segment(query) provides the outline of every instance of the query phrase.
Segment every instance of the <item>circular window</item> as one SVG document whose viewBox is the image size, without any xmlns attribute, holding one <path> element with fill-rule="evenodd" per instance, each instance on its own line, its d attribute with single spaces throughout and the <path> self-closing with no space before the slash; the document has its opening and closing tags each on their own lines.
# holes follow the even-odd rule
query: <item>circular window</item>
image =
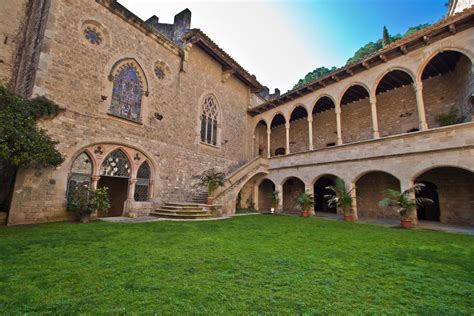
<svg viewBox="0 0 474 316">
<path fill-rule="evenodd" d="M 85 37 L 89 42 L 93 44 L 100 45 L 103 40 L 101 33 L 95 28 L 97 27 L 90 26 L 86 26 L 85 30 L 84 28 L 84 33 Z"/>
<path fill-rule="evenodd" d="M 166 80 L 170 78 L 171 72 L 170 68 L 166 63 L 162 61 L 159 61 L 155 63 L 154 70 L 155 75 L 159 80 L 164 81 L 168 81 Z"/>
</svg>

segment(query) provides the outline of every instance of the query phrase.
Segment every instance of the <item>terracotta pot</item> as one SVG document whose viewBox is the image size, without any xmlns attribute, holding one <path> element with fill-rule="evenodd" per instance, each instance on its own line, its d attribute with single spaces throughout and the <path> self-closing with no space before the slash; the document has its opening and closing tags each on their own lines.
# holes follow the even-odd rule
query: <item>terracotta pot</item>
<svg viewBox="0 0 474 316">
<path fill-rule="evenodd" d="M 310 217 L 311 213 L 310 211 L 303 211 L 302 214 L 302 216 L 306 218 L 309 217 Z"/>
<path fill-rule="evenodd" d="M 344 214 L 344 221 L 352 222 L 353 220 L 353 215 L 351 214 Z"/>
<path fill-rule="evenodd" d="M 85 214 L 81 215 L 80 219 L 80 223 L 81 223 L 85 224 L 90 223 L 90 219 L 91 215 L 89 214 Z"/>
<path fill-rule="evenodd" d="M 401 222 L 402 227 L 407 229 L 412 228 L 412 221 L 409 219 L 402 219 Z"/>
<path fill-rule="evenodd" d="M 211 196 L 207 197 L 207 205 L 213 205 L 214 201 L 214 197 L 209 197 Z"/>
</svg>

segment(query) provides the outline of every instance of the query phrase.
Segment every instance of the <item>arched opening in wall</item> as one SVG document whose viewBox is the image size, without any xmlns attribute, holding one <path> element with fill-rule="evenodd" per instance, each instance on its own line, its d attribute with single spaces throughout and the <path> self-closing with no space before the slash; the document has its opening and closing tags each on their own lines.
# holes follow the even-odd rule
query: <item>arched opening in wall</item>
<svg viewBox="0 0 474 316">
<path fill-rule="evenodd" d="M 258 211 L 261 212 L 269 212 L 273 206 L 272 203 L 273 199 L 272 198 L 273 192 L 275 192 L 276 188 L 274 183 L 270 180 L 268 179 L 264 179 L 260 184 L 258 190 Z"/>
<path fill-rule="evenodd" d="M 443 223 L 466 225 L 474 225 L 474 173 L 467 170 L 455 167 L 437 167 L 427 171 L 420 175 L 415 179 L 415 183 L 422 183 L 426 186 L 416 195 L 419 197 L 424 197 L 432 199 L 434 203 L 426 203 L 424 207 L 418 207 L 417 210 L 418 219 L 422 220 L 439 221 Z"/>
<path fill-rule="evenodd" d="M 124 208 L 124 204 L 127 199 L 128 194 L 129 180 L 131 173 L 131 165 L 129 160 L 123 151 L 118 148 L 107 156 L 102 163 L 100 171 L 100 178 L 98 182 L 98 188 L 107 187 L 110 204 L 109 210 L 103 213 L 99 213 L 98 216 L 100 217 L 109 216 L 107 217 L 116 216 L 122 216 Z"/>
<path fill-rule="evenodd" d="M 333 186 L 337 177 L 333 175 L 328 174 L 320 177 L 318 179 L 314 184 L 314 188 L 315 202 L 314 208 L 315 212 L 337 213 L 337 208 L 334 206 L 328 206 L 328 198 L 324 196 L 334 193 L 326 188 L 329 186 Z"/>
<path fill-rule="evenodd" d="M 398 219 L 399 215 L 394 207 L 386 207 L 386 208 L 379 206 L 379 201 L 384 198 L 384 191 L 388 189 L 400 190 L 400 181 L 392 175 L 388 173 L 380 171 L 372 171 L 365 174 L 358 179 L 355 185 L 356 187 L 356 195 L 357 213 L 360 218 L 389 218 Z"/>
<path fill-rule="evenodd" d="M 279 149 L 278 147 L 275 151 L 274 155 L 276 156 L 280 156 L 285 155 L 285 148 L 281 147 Z"/>
<path fill-rule="evenodd" d="M 288 213 L 300 214 L 301 210 L 296 206 L 295 201 L 296 198 L 305 191 L 305 186 L 303 181 L 295 177 L 291 177 L 287 179 L 283 185 L 283 212 Z"/>
<path fill-rule="evenodd" d="M 91 187 L 91 183 L 93 171 L 93 167 L 92 160 L 86 152 L 83 152 L 77 156 L 72 165 L 70 174 L 68 180 L 66 195 L 69 198 L 72 193 L 79 186 L 84 186 Z"/>
<path fill-rule="evenodd" d="M 333 100 L 327 96 L 322 96 L 324 97 L 319 98 L 314 106 L 312 111 L 313 119 L 312 125 L 313 133 L 313 149 L 319 149 L 329 147 L 328 144 L 336 144 L 337 138 L 337 132 L 335 108 L 335 104 Z"/>
<path fill-rule="evenodd" d="M 286 126 L 285 128 L 286 121 L 285 117 L 281 114 L 279 113 L 273 117 L 271 124 L 271 144 L 270 149 L 276 148 L 280 148 L 281 147 L 286 148 Z M 272 150 L 269 151 L 272 152 Z"/>
<path fill-rule="evenodd" d="M 238 194 L 236 200 L 236 206 L 235 204 L 236 213 L 244 213 L 255 212 L 256 208 L 254 196 L 254 192 L 255 180 L 249 180 L 241 189 Z"/>
<path fill-rule="evenodd" d="M 309 147 L 309 136 L 308 123 L 307 119 L 309 114 L 303 106 L 297 106 L 292 112 L 289 120 L 290 124 L 290 153 L 298 152 L 307 151 Z"/>
<path fill-rule="evenodd" d="M 462 53 L 456 51 L 448 50 L 439 53 L 430 59 L 422 72 L 423 94 L 427 123 L 429 128 L 451 125 L 473 120 L 472 119 L 472 107 L 470 98 L 473 93 L 473 75 L 471 71 L 472 67 L 470 59 Z"/>
<path fill-rule="evenodd" d="M 255 144 L 254 142 L 255 150 L 254 148 L 255 156 L 267 157 L 268 153 L 267 136 L 267 125 L 265 121 L 264 120 L 260 120 L 257 124 L 254 132 L 255 138 Z"/>
<path fill-rule="evenodd" d="M 138 170 L 137 173 L 134 195 L 134 201 L 145 202 L 149 200 L 150 190 L 150 185 L 151 171 L 150 166 L 147 161 L 144 161 Z"/>
<path fill-rule="evenodd" d="M 418 127 L 418 117 L 416 105 L 416 94 L 413 85 L 414 82 L 410 74 L 401 70 L 394 70 L 385 74 L 378 84 L 376 90 L 376 103 L 379 132 L 381 137 L 405 133 Z"/>
<path fill-rule="evenodd" d="M 371 109 L 369 99 L 369 92 L 363 85 L 355 84 L 345 91 L 341 100 L 341 126 L 343 143 L 349 143 L 372 139 L 372 131 L 373 131 L 371 115 Z"/>
</svg>

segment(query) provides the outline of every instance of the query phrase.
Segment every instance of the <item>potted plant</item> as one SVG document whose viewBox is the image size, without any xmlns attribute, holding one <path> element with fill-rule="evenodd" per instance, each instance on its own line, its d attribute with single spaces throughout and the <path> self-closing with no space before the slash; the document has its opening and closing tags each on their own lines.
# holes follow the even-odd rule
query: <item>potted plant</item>
<svg viewBox="0 0 474 316">
<path fill-rule="evenodd" d="M 271 206 L 272 204 L 271 210 L 271 214 L 274 214 L 277 207 L 278 207 L 279 201 L 279 192 L 277 191 L 272 191 L 271 198 Z"/>
<path fill-rule="evenodd" d="M 325 187 L 333 193 L 323 196 L 328 199 L 328 206 L 332 207 L 336 207 L 342 210 L 345 221 L 353 221 L 352 206 L 352 198 L 351 193 L 355 188 L 348 189 L 345 184 L 344 180 L 337 178 L 334 185 Z"/>
<path fill-rule="evenodd" d="M 418 193 L 424 186 L 424 184 L 418 183 L 413 186 L 413 187 L 401 192 L 397 190 L 389 189 L 383 191 L 385 198 L 380 201 L 379 204 L 382 207 L 395 206 L 397 212 L 401 218 L 401 223 L 402 227 L 407 228 L 412 228 L 412 222 L 410 217 L 416 209 L 417 206 L 421 206 L 426 203 L 430 203 L 433 201 L 430 199 L 421 197 L 413 198 L 412 195 Z"/>
<path fill-rule="evenodd" d="M 197 176 L 198 180 L 199 180 L 198 185 L 207 188 L 208 193 L 207 202 L 208 205 L 212 205 L 214 203 L 214 199 L 213 194 L 217 188 L 224 185 L 225 175 L 224 173 L 218 172 L 215 168 L 211 168 L 211 169 L 204 171 L 201 175 Z"/>
<path fill-rule="evenodd" d="M 308 217 L 312 214 L 310 210 L 313 205 L 314 207 L 314 199 L 313 195 L 308 193 L 309 192 L 304 192 L 298 196 L 295 200 L 295 204 L 301 208 L 303 217 Z"/>
<path fill-rule="evenodd" d="M 73 213 L 78 220 L 82 223 L 90 223 L 90 215 L 93 213 L 106 210 L 110 207 L 109 200 L 106 187 L 93 190 L 87 185 L 80 185 L 75 187 L 68 197 L 67 206 L 68 211 Z"/>
</svg>

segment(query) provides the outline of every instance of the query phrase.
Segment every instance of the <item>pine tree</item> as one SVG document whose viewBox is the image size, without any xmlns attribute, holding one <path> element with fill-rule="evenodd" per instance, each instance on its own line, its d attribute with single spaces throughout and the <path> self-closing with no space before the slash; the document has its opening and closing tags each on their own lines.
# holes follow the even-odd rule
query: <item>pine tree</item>
<svg viewBox="0 0 474 316">
<path fill-rule="evenodd" d="M 386 45 L 390 44 L 390 34 L 389 36 L 388 30 L 386 26 L 384 26 L 383 29 L 383 47 L 388 46 Z"/>
</svg>

